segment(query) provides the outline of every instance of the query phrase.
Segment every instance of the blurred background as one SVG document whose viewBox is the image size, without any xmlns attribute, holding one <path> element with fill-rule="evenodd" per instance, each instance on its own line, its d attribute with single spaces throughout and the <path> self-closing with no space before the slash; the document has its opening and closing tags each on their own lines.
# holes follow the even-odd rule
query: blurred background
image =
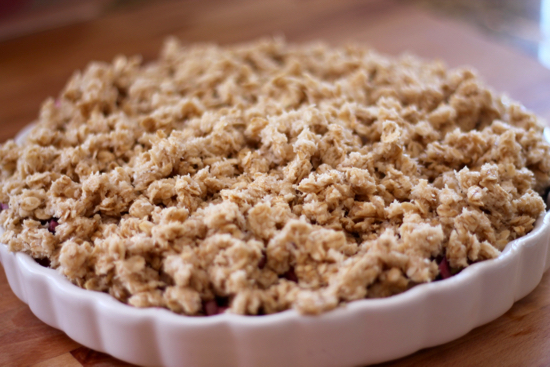
<svg viewBox="0 0 550 367">
<path fill-rule="evenodd" d="M 57 95 L 73 71 L 84 68 L 90 60 L 110 61 L 118 54 L 141 54 L 145 61 L 154 60 L 167 35 L 176 35 L 184 42 L 215 42 L 223 44 L 245 41 L 264 36 L 283 35 L 290 42 L 302 42 L 320 39 L 330 43 L 358 42 L 370 45 L 382 52 L 395 55 L 410 52 L 425 58 L 440 58 L 450 66 L 469 65 L 474 67 L 490 85 L 520 101 L 546 119 L 550 118 L 550 0 L 0 0 L 0 128 L 0 143 L 12 136 L 23 126 L 36 118 L 40 104 L 46 97 Z"/>
<path fill-rule="evenodd" d="M 550 0 L 400 0 L 400 2 L 414 4 L 434 12 L 469 23 L 486 33 L 520 49 L 538 59 L 544 65 L 550 68 Z M 0 41 L 18 37 L 31 33 L 75 23 L 88 21 L 113 13 L 148 6 L 154 3 L 167 2 L 168 0 L 6 0 L 0 0 Z"/>
<path fill-rule="evenodd" d="M 545 66 L 550 68 L 550 0 L 403 0 L 421 5 L 428 9 L 432 9 L 445 16 L 449 16 L 470 23 L 481 31 L 502 41 L 518 48 L 530 55 L 537 58 Z"/>
</svg>

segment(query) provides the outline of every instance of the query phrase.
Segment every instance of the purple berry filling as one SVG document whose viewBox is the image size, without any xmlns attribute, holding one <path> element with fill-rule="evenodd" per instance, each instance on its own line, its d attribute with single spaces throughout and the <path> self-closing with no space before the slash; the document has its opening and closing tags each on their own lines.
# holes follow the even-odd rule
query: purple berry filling
<svg viewBox="0 0 550 367">
<path fill-rule="evenodd" d="M 218 307 L 215 300 L 209 300 L 211 301 L 206 301 L 204 304 L 204 310 L 206 315 L 209 316 L 216 315 L 218 312 Z"/>
<path fill-rule="evenodd" d="M 55 234 L 55 232 L 56 228 L 59 224 L 56 219 L 51 219 L 49 222 L 48 227 L 48 231 L 51 233 Z"/>
<path fill-rule="evenodd" d="M 446 257 L 443 257 L 443 258 L 439 264 L 439 269 L 442 279 L 446 279 L 451 277 L 454 274 L 452 274 L 450 266 Z"/>
<path fill-rule="evenodd" d="M 203 306 L 204 312 L 206 316 L 210 316 L 220 314 L 225 312 L 229 307 L 229 299 L 226 297 L 220 297 L 216 296 L 216 298 L 212 300 L 204 302 L 203 301 Z"/>
<path fill-rule="evenodd" d="M 225 312 L 225 311 L 230 308 L 226 306 L 218 306 L 217 310 L 217 314 L 221 314 Z"/>
<path fill-rule="evenodd" d="M 0 211 L 6 210 L 9 209 L 9 205 L 4 203 L 0 203 Z"/>
<path fill-rule="evenodd" d="M 264 253 L 262 253 L 262 257 L 260 259 L 258 263 L 258 267 L 259 269 L 263 269 L 266 266 L 267 262 L 266 254 Z"/>
<path fill-rule="evenodd" d="M 298 283 L 298 278 L 294 270 L 294 268 L 290 268 L 287 272 L 282 275 L 282 277 L 290 281 L 292 281 Z"/>
<path fill-rule="evenodd" d="M 44 267 L 49 267 L 51 263 L 49 259 L 47 258 L 41 258 L 39 259 L 35 259 L 35 261 L 39 264 Z"/>
</svg>

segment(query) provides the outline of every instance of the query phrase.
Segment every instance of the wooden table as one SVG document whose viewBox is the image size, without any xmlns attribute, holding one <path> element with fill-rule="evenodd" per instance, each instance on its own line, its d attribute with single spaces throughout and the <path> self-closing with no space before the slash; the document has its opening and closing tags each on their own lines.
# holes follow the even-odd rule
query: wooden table
<svg viewBox="0 0 550 367">
<path fill-rule="evenodd" d="M 231 2 L 223 0 L 203 1 L 182 1 L 153 1 L 110 11 L 95 20 L 0 43 L 0 142 L 13 137 L 18 130 L 36 117 L 40 103 L 47 97 L 56 95 L 74 70 L 83 68 L 89 60 L 111 60 L 118 53 L 130 54 L 141 53 L 146 60 L 155 57 L 165 36 L 172 34 L 187 42 L 206 41 L 225 43 L 249 40 L 259 36 L 284 34 L 289 41 L 298 42 L 320 39 L 333 43 L 352 41 L 367 43 L 384 52 L 395 54 L 410 51 L 426 58 L 440 57 L 451 66 L 472 64 L 490 85 L 520 101 L 543 117 L 550 120 L 550 73 L 533 59 L 482 35 L 470 26 L 434 16 L 404 3 L 384 0 L 319 0 L 278 0 L 266 1 L 242 0 Z M 532 294 L 515 304 L 509 312 L 492 323 L 478 328 L 454 342 L 423 351 L 383 366 L 550 366 L 550 272 Z M 80 346 L 62 333 L 40 322 L 10 290 L 2 270 L 0 268 L 0 366 L 122 366 L 127 364 Z"/>
</svg>

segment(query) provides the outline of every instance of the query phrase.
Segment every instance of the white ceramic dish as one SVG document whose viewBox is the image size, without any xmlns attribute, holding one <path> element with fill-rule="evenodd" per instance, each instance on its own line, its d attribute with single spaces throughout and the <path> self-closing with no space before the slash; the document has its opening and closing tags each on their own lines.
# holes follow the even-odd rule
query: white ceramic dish
<svg viewBox="0 0 550 367">
<path fill-rule="evenodd" d="M 138 309 L 122 304 L 107 294 L 80 289 L 54 270 L 40 266 L 28 255 L 9 252 L 6 245 L 0 245 L 0 257 L 10 285 L 15 294 L 30 307 L 33 313 L 45 323 L 61 330 L 77 342 L 125 361 L 146 366 L 339 366 L 355 366 L 381 362 L 405 356 L 420 349 L 449 342 L 502 315 L 518 300 L 532 291 L 540 281 L 544 272 L 550 267 L 550 214 L 546 213 L 538 219 L 535 229 L 528 235 L 510 243 L 497 259 L 474 264 L 448 280 L 420 285 L 406 292 L 389 298 L 361 300 L 319 316 L 303 316 L 292 310 L 268 316 L 244 316 L 225 314 L 208 317 L 192 317 L 180 316 L 163 309 Z"/>
</svg>

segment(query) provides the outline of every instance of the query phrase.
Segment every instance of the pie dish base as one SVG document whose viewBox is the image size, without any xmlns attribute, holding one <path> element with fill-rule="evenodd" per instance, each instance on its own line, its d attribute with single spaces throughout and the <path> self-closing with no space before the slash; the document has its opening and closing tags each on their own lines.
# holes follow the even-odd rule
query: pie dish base
<svg viewBox="0 0 550 367">
<path fill-rule="evenodd" d="M 318 316 L 303 316 L 292 310 L 265 316 L 245 316 L 224 314 L 208 317 L 189 317 L 178 315 L 164 309 L 138 309 L 121 303 L 107 294 L 85 290 L 75 286 L 55 270 L 43 267 L 26 254 L 9 252 L 7 245 L 0 245 L 0 258 L 12 290 L 24 302 L 28 304 L 34 314 L 45 323 L 63 331 L 74 340 L 90 348 L 107 353 L 122 360 L 145 366 L 282 366 L 354 366 L 380 362 L 402 357 L 420 349 L 449 342 L 502 315 L 518 300 L 530 293 L 540 281 L 544 272 L 550 267 L 550 213 L 540 216 L 532 233 L 510 243 L 498 258 L 471 265 L 454 277 L 441 281 L 419 285 L 404 293 L 389 298 L 360 300 Z"/>
</svg>

